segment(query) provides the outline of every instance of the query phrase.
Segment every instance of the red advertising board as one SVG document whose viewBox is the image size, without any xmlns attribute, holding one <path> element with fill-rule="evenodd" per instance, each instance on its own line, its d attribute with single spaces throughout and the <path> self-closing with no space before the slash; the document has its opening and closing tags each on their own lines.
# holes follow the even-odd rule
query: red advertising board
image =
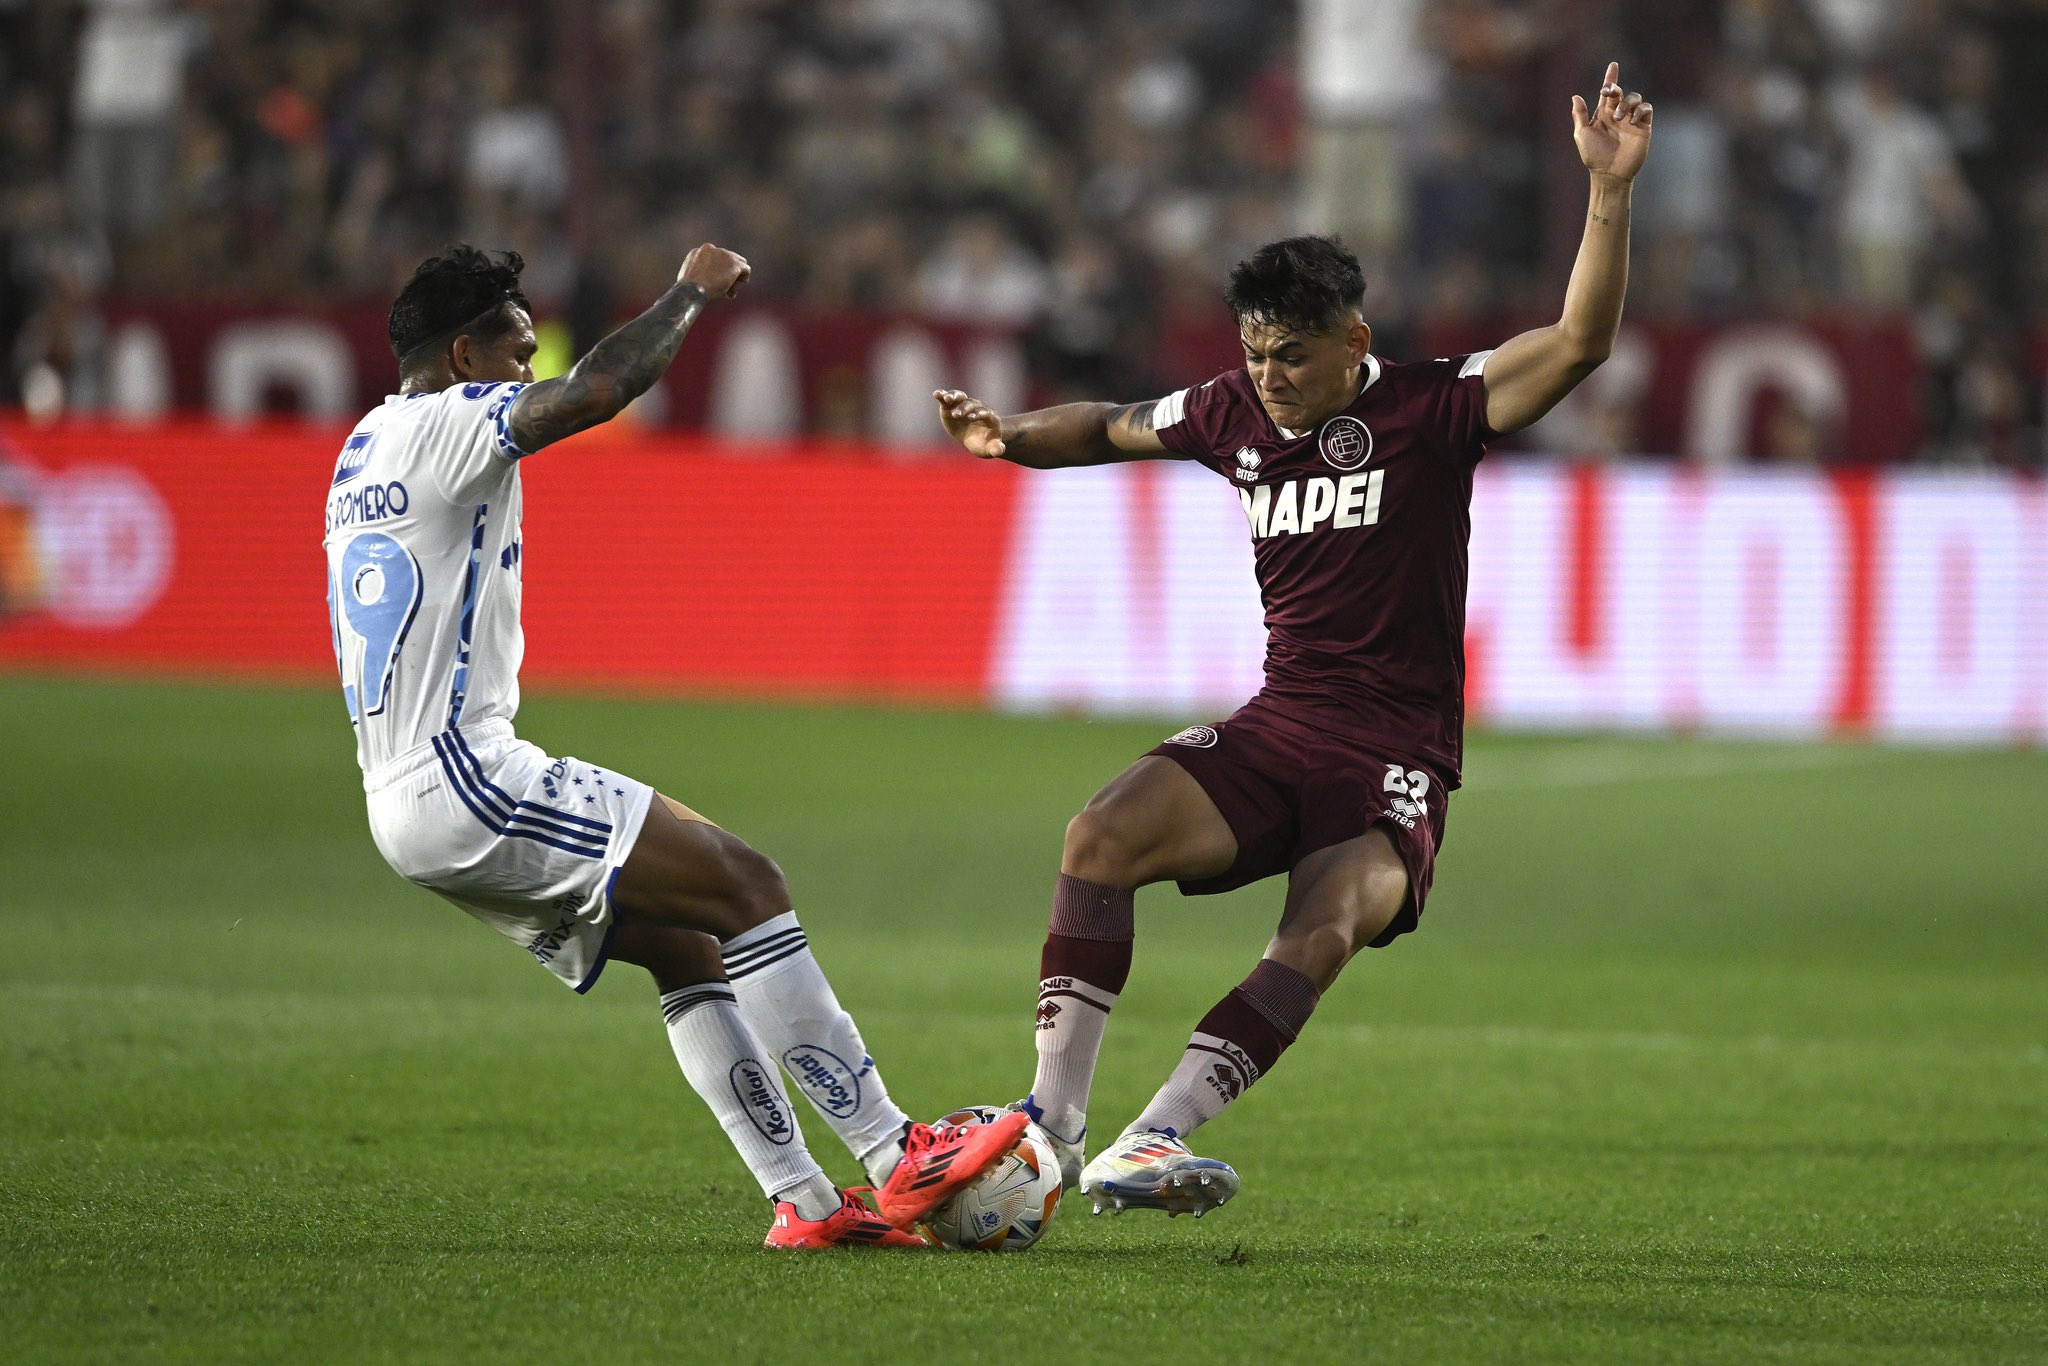
<svg viewBox="0 0 2048 1366">
<path fill-rule="evenodd" d="M 525 465 L 527 679 L 542 682 L 966 701 L 982 697 L 1005 552 L 1013 470 L 975 463 L 903 465 L 855 448 L 737 447 L 679 438 L 653 442 L 592 432 Z M 0 662 L 310 675 L 332 670 L 321 543 L 322 502 L 345 430 L 288 425 L 230 432 L 196 422 L 141 429 L 102 426 L 0 427 L 15 505 L 33 509 L 21 549 L 23 590 L 0 621 Z"/>
<path fill-rule="evenodd" d="M 751 445 L 594 432 L 527 462 L 524 572 L 529 682 L 585 687 L 1070 708 L 1206 720 L 1258 687 L 1263 637 L 1245 522 L 1234 494 L 1199 467 L 1162 463 L 1036 474 L 962 458 L 902 462 L 875 450 L 825 444 Z M 1468 712 L 1479 723 L 1573 729 L 1693 729 L 1790 735 L 1863 734 L 1916 741 L 2035 744 L 2048 726 L 2048 490 L 2027 478 L 1803 471 L 1715 475 L 1666 465 L 1582 467 L 1496 457 L 1480 468 L 1473 513 Z M 325 677 L 332 669 L 320 547 L 322 503 L 343 430 L 292 426 L 231 430 L 189 422 L 156 427 L 0 425 L 0 665 Z"/>
</svg>

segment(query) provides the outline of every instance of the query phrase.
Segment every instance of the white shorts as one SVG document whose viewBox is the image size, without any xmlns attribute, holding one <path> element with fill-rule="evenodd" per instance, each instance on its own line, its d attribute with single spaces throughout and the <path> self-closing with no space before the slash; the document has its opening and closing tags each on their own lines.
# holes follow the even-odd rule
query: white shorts
<svg viewBox="0 0 2048 1366">
<path fill-rule="evenodd" d="M 447 899 L 518 944 L 578 993 L 588 990 L 604 967 L 617 921 L 611 889 L 637 838 L 654 793 L 648 785 L 571 757 L 555 758 L 513 734 L 510 720 L 492 719 L 436 736 L 430 743 L 366 775 L 369 822 L 377 847 L 397 873 Z"/>
</svg>

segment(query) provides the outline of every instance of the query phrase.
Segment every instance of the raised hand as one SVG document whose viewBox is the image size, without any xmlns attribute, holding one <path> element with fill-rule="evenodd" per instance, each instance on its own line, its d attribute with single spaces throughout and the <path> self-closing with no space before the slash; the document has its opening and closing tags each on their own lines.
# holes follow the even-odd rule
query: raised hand
<svg viewBox="0 0 2048 1366">
<path fill-rule="evenodd" d="M 991 408 L 961 391 L 937 390 L 933 396 L 939 406 L 941 420 L 946 432 L 970 453 L 980 458 L 996 458 L 1005 455 L 1006 445 L 1001 436 L 1001 419 Z"/>
<path fill-rule="evenodd" d="M 704 290 L 708 299 L 732 298 L 751 276 L 751 267 L 743 256 L 705 242 L 689 252 L 678 274 L 677 282 L 695 284 Z"/>
<path fill-rule="evenodd" d="M 1595 107 L 1591 111 L 1581 96 L 1573 95 L 1574 141 L 1584 166 L 1594 175 L 1630 182 L 1642 167 L 1651 138 L 1652 107 L 1638 92 L 1622 92 L 1618 62 L 1609 62 Z"/>
</svg>

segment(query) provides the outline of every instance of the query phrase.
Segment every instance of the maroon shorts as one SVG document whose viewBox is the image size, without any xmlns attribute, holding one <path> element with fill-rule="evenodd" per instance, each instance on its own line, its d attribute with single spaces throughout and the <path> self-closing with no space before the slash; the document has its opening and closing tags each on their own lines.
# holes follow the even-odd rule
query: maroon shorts
<svg viewBox="0 0 2048 1366">
<path fill-rule="evenodd" d="M 1436 854 L 1443 840 L 1448 793 L 1433 773 L 1388 758 L 1291 711 L 1254 698 L 1224 722 L 1187 728 L 1147 753 L 1173 760 L 1192 775 L 1218 808 L 1236 837 L 1239 852 L 1231 867 L 1217 877 L 1179 882 L 1183 895 L 1226 892 L 1292 869 L 1310 853 L 1361 836 L 1376 825 L 1384 825 L 1409 875 L 1410 893 L 1398 915 L 1371 944 L 1379 948 L 1415 928 L 1431 885 Z"/>
</svg>

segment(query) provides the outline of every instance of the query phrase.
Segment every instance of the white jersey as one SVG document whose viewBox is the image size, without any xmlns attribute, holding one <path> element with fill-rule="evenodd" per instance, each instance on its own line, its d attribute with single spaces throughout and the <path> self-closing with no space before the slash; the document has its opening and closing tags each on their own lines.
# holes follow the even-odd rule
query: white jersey
<svg viewBox="0 0 2048 1366">
<path fill-rule="evenodd" d="M 506 418 L 521 383 L 470 383 L 429 394 L 395 395 L 365 417 L 347 439 L 334 473 L 326 508 L 325 544 L 333 641 L 347 708 L 356 728 L 359 763 L 367 774 L 460 725 L 513 716 L 518 704 L 517 673 L 522 659 L 519 450 L 510 437 Z"/>
</svg>

